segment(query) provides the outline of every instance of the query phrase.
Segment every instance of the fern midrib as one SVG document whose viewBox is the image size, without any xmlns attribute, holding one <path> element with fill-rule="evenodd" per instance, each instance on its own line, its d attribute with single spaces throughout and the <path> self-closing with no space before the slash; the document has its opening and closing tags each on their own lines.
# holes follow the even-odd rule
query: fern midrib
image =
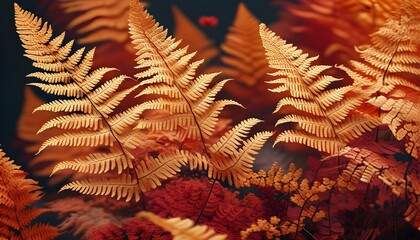
<svg viewBox="0 0 420 240">
<path fill-rule="evenodd" d="M 166 165 L 171 163 L 171 161 L 167 161 L 163 163 L 159 161 L 158 164 L 159 166 L 148 173 L 144 175 L 140 178 L 138 179 L 144 179 L 150 176 L 150 175 L 154 175 L 155 172 L 159 172 L 157 171 L 160 170 L 160 169 L 165 167 Z M 178 162 L 181 162 L 178 159 L 179 156 L 174 156 L 176 157 L 170 158 L 170 160 Z M 183 157 L 182 159 L 184 159 Z"/>
<path fill-rule="evenodd" d="M 48 53 L 56 59 L 56 61 L 63 65 L 64 69 L 65 69 L 71 74 L 71 78 L 82 91 L 97 113 L 99 113 L 105 123 L 111 134 L 116 141 L 118 145 L 123 153 L 127 161 L 131 162 L 131 160 L 129 159 L 125 150 L 118 138 L 117 138 L 115 133 L 110 124 L 107 120 L 103 113 L 99 111 L 99 110 L 92 100 L 90 98 L 86 92 L 77 81 L 77 80 L 73 78 L 75 73 L 75 69 L 72 69 L 68 67 L 66 63 L 61 61 L 51 49 L 51 46 L 48 41 L 47 49 Z M 38 41 L 42 42 L 42 40 L 39 35 L 39 33 L 35 31 L 36 27 L 37 26 L 30 26 L 33 25 L 33 21 L 27 24 L 29 25 L 32 33 L 32 36 L 35 36 L 38 40 Z M 136 171 L 133 171 L 136 177 L 137 184 L 139 184 L 139 177 Z M 69 58 L 67 56 L 63 61 Z M 33 19 L 37 21 L 38 18 Z"/>
<path fill-rule="evenodd" d="M 231 165 L 225 168 L 215 167 L 218 169 L 222 171 L 227 171 L 225 170 L 231 169 L 235 167 L 240 163 L 242 159 L 248 152 L 248 151 L 252 150 L 254 145 L 259 144 L 258 140 L 264 137 L 263 133 L 261 136 L 256 136 L 256 139 L 247 144 L 246 142 L 245 145 L 241 150 L 243 151 L 236 157 L 236 155 L 234 160 L 230 154 L 227 154 L 230 159 L 233 160 L 233 164 L 232 162 Z"/>
<path fill-rule="evenodd" d="M 386 85 L 385 84 L 385 81 L 389 71 L 389 69 L 396 54 L 397 54 L 399 46 L 400 46 L 402 39 L 403 35 L 402 37 L 401 35 L 395 47 L 395 49 L 391 57 L 388 62 L 385 70 L 382 77 L 382 86 Z M 379 126 L 377 126 L 375 136 L 375 142 L 379 142 Z M 377 111 L 378 117 L 379 119 L 381 116 L 381 109 L 379 106 Z M 380 92 L 380 88 L 376 93 L 376 97 L 377 97 L 381 96 Z M 374 65 L 373 64 L 369 62 L 369 64 L 371 64 L 374 68 Z"/>
<path fill-rule="evenodd" d="M 187 104 L 191 114 L 193 117 L 194 121 L 197 126 L 205 155 L 205 156 L 210 158 L 210 155 L 207 148 L 202 130 L 197 118 L 197 117 L 193 111 L 192 105 L 191 104 L 188 100 L 187 98 L 182 91 L 180 86 L 175 82 L 177 74 L 174 72 L 172 70 L 157 46 L 149 37 L 146 30 L 145 30 L 141 24 L 137 24 L 142 28 L 143 34 L 148 41 L 149 43 L 154 49 L 156 53 L 159 57 L 161 61 L 165 64 L 166 69 L 171 73 L 171 78 L 172 76 L 173 83 L 182 97 L 183 99 Z"/>
</svg>

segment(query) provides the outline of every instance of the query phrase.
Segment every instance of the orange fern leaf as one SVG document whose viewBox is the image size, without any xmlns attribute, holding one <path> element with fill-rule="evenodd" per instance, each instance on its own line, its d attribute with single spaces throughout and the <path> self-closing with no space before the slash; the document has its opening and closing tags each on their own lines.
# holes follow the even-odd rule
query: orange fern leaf
<svg viewBox="0 0 420 240">
<path fill-rule="evenodd" d="M 149 15 L 137 1 L 132 1 L 129 19 L 130 33 L 137 50 L 137 68 L 141 69 L 146 68 L 147 70 L 138 73 L 135 77 L 142 78 L 146 78 L 139 84 L 148 86 L 139 95 L 160 94 L 170 97 L 167 99 L 159 99 L 159 105 L 175 117 L 169 119 L 165 115 L 160 119 L 145 119 L 139 124 L 138 128 L 145 128 L 145 122 L 151 122 L 150 125 L 159 126 L 159 130 L 164 130 L 173 131 L 180 127 L 186 132 L 187 138 L 204 141 L 209 138 L 214 131 L 220 112 L 226 105 L 240 105 L 233 101 L 214 101 L 216 95 L 222 88 L 227 81 L 225 80 L 218 83 L 212 88 L 208 89 L 210 82 L 219 74 L 204 74 L 194 79 L 195 71 L 203 61 L 198 61 L 190 62 L 196 53 L 187 53 L 187 47 L 178 48 L 180 42 L 171 37 L 167 37 L 167 31 L 158 25 L 151 15 Z M 152 58 L 149 56 L 157 56 Z"/>
<path fill-rule="evenodd" d="M 384 96 L 380 96 L 369 101 L 373 105 L 379 108 L 386 113 L 382 117 L 382 123 L 387 124 L 398 141 L 406 138 L 405 143 L 406 151 L 415 158 L 419 159 L 420 144 L 418 144 L 420 140 L 420 105 L 418 100 L 420 97 L 420 92 L 414 92 L 411 94 L 407 94 L 404 99 L 396 99 L 390 98 L 388 99 Z"/>
<path fill-rule="evenodd" d="M 420 90 L 417 80 L 420 74 L 419 68 L 420 62 L 420 44 L 417 30 L 420 26 L 420 1 L 403 1 L 401 8 L 397 12 L 387 23 L 371 36 L 371 43 L 363 48 L 360 52 L 361 60 L 351 62 L 352 68 L 340 66 L 354 81 L 354 88 L 358 91 L 363 92 L 373 98 L 368 102 L 380 109 L 378 114 L 381 118 L 383 123 L 388 125 L 396 137 L 400 140 L 407 136 L 406 150 L 416 158 L 418 158 L 418 146 L 416 146 L 419 136 L 419 130 L 416 126 L 420 120 L 418 116 L 419 103 L 418 99 Z M 381 114 L 381 109 L 387 113 Z"/>
<path fill-rule="evenodd" d="M 296 130 L 288 130 L 281 133 L 277 138 L 276 142 L 293 142 L 307 145 L 320 151 L 330 153 L 336 153 L 350 141 L 370 130 L 379 124 L 378 120 L 369 116 L 364 116 L 353 110 L 362 103 L 365 96 L 361 95 L 353 97 L 349 97 L 351 86 L 326 90 L 327 87 L 330 83 L 341 80 L 328 75 L 320 75 L 331 66 L 319 65 L 311 65 L 318 57 L 310 57 L 297 48 L 278 37 L 263 24 L 261 24 L 260 31 L 261 36 L 271 68 L 277 71 L 271 74 L 279 78 L 269 82 L 281 85 L 271 90 L 272 92 L 289 92 L 291 96 L 281 99 L 278 104 L 276 111 L 280 110 L 285 106 L 291 106 L 298 110 L 297 114 L 288 115 L 278 120 L 277 124 L 289 122 L 294 122 L 298 123 L 300 128 Z"/>
<path fill-rule="evenodd" d="M 188 219 L 175 218 L 167 219 L 162 218 L 150 212 L 141 212 L 136 216 L 150 221 L 168 231 L 172 234 L 175 240 L 220 240 L 227 239 L 227 235 L 225 233 L 224 235 L 218 234 L 213 230 L 204 225 L 198 225 L 194 226 L 194 222 L 192 220 Z"/>
<path fill-rule="evenodd" d="M 261 39 L 259 35 L 259 20 L 255 17 L 252 14 L 243 3 L 240 2 L 234 22 L 225 38 L 226 38 L 225 42 L 220 47 L 225 54 L 221 57 L 222 62 L 228 66 L 223 68 L 223 72 L 244 83 L 249 86 L 253 86 L 265 78 L 268 71 L 268 62 L 265 56 L 265 51 L 262 45 Z"/>
<path fill-rule="evenodd" d="M 378 91 L 382 94 L 391 94 L 396 86 L 402 87 L 406 87 L 412 90 L 420 91 L 420 89 L 415 82 L 416 77 L 420 74 L 418 67 L 420 62 L 419 51 L 419 45 L 417 29 L 420 27 L 420 19 L 418 16 L 420 5 L 419 1 L 404 1 L 398 12 L 382 27 L 378 31 L 371 35 L 371 43 L 361 47 L 360 53 L 361 61 L 351 61 L 352 68 L 340 66 L 354 81 L 354 86 L 359 88 L 363 91 L 368 91 L 372 95 Z"/>
<path fill-rule="evenodd" d="M 185 135 L 188 140 L 201 142 L 202 149 L 197 156 L 193 156 L 189 153 L 184 155 L 190 163 L 190 168 L 197 168 L 208 171 L 208 177 L 223 180 L 227 180 L 230 184 L 238 187 L 242 185 L 241 179 L 246 177 L 251 171 L 254 156 L 271 134 L 270 132 L 258 133 L 253 137 L 243 143 L 237 141 L 229 146 L 229 155 L 220 153 L 221 149 L 216 147 L 209 150 L 210 138 L 215 132 L 216 125 L 219 120 L 218 116 L 226 105 L 241 105 L 231 100 L 215 100 L 216 94 L 219 93 L 228 80 L 219 81 L 213 87 L 209 87 L 212 81 L 219 73 L 203 74 L 195 78 L 196 70 L 203 61 L 190 61 L 196 53 L 188 53 L 187 47 L 179 48 L 180 42 L 167 35 L 167 30 L 163 30 L 139 3 L 133 0 L 131 6 L 129 18 L 130 33 L 137 50 L 137 59 L 138 69 L 146 69 L 135 76 L 144 80 L 139 84 L 148 86 L 138 95 L 154 95 L 160 97 L 156 100 L 160 110 L 165 110 L 167 114 L 162 114 L 157 118 L 145 118 L 138 121 L 137 129 L 150 129 L 154 131 L 160 130 L 174 132 Z M 243 138 L 249 131 L 249 127 L 255 125 L 258 121 L 252 119 L 245 123 L 238 124 L 237 130 L 226 135 L 237 135 L 237 138 Z M 163 156 L 162 160 L 169 161 L 168 156 Z M 242 128 L 241 124 L 250 125 Z"/>
<path fill-rule="evenodd" d="M 59 146 L 106 147 L 108 151 L 101 154 L 93 153 L 84 158 L 69 162 L 64 162 L 58 165 L 54 171 L 66 169 L 73 169 L 89 173 L 105 173 L 116 170 L 119 174 L 125 171 L 135 175 L 137 173 L 132 170 L 134 156 L 128 151 L 139 146 L 138 142 L 143 138 L 144 134 L 140 131 L 133 131 L 134 122 L 144 110 L 143 105 L 137 105 L 117 114 L 113 114 L 115 109 L 128 94 L 135 90 L 138 86 L 118 91 L 126 76 L 117 76 L 103 83 L 99 84 L 105 74 L 116 69 L 108 68 L 91 69 L 94 53 L 93 49 L 84 54 L 84 48 L 77 50 L 70 55 L 73 41 L 61 46 L 64 39 L 64 33 L 53 39 L 51 27 L 32 14 L 23 10 L 16 3 L 15 8 L 17 30 L 25 48 L 27 57 L 34 61 L 34 66 L 46 72 L 36 72 L 29 75 L 40 79 L 45 83 L 34 83 L 33 85 L 53 94 L 66 96 L 70 99 L 63 100 L 59 99 L 42 105 L 33 111 L 65 112 L 70 115 L 56 117 L 45 123 L 41 128 L 40 132 L 53 128 L 68 130 L 63 134 L 49 138 L 40 146 L 39 153 L 48 147 Z M 123 192 L 98 191 L 94 189 L 104 177 L 76 182 L 66 185 L 63 189 L 77 189 L 82 192 L 100 194 L 111 194 L 121 198 Z M 127 182 L 110 179 L 109 182 L 124 184 L 118 189 L 127 189 Z M 124 193 L 127 199 L 131 199 L 133 194 Z M 134 176 L 132 181 L 138 183 L 138 178 Z M 81 165 L 76 168 L 74 164 Z M 128 180 L 123 175 L 122 179 Z M 139 200 L 137 194 L 135 199 Z"/>
<path fill-rule="evenodd" d="M 0 203 L 1 207 L 0 216 L 0 238 L 5 239 L 26 239 L 30 240 L 53 239 L 58 235 L 58 231 L 56 227 L 41 223 L 33 224 L 33 222 L 38 216 L 46 211 L 46 209 L 36 209 L 31 206 L 41 198 L 42 193 L 36 182 L 31 179 L 25 178 L 26 173 L 21 170 L 19 166 L 15 165 L 13 161 L 6 157 L 2 149 L 0 149 Z"/>
<path fill-rule="evenodd" d="M 44 124 L 54 117 L 66 117 L 68 116 L 63 116 L 59 113 L 41 111 L 34 114 L 32 114 L 33 110 L 44 103 L 29 87 L 25 87 L 24 98 L 24 102 L 18 122 L 17 127 L 17 136 L 26 143 L 23 151 L 29 156 L 33 156 L 38 150 L 45 140 L 59 134 L 61 130 L 57 128 L 53 128 L 40 134 L 36 134 L 42 127 L 47 128 Z M 47 148 L 41 153 L 31 158 L 27 164 L 34 176 L 42 177 L 46 177 L 50 176 L 53 169 L 56 164 L 69 159 L 73 159 L 82 158 L 91 152 L 93 148 L 87 147 L 79 147 L 76 149 L 70 149 L 66 147 L 58 147 L 56 148 Z M 50 177 L 47 184 L 55 185 L 67 180 L 68 180 L 69 174 L 64 172 L 58 172 Z M 84 174 L 76 172 L 71 175 L 71 179 L 81 178 Z"/>
</svg>

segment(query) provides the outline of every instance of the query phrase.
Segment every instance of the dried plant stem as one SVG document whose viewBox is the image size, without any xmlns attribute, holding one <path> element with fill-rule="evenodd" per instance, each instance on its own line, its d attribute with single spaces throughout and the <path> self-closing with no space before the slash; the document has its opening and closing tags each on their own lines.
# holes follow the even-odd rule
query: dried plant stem
<svg viewBox="0 0 420 240">
<path fill-rule="evenodd" d="M 212 191 L 216 182 L 216 179 L 213 179 L 210 188 L 208 195 L 204 204 L 195 222 L 195 225 L 199 223 L 201 217 L 207 205 L 209 200 L 212 193 Z"/>
</svg>

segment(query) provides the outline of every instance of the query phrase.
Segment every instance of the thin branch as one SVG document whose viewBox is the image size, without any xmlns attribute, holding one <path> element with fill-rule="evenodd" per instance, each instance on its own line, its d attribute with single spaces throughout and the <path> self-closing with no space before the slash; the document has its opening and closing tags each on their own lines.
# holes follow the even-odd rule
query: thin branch
<svg viewBox="0 0 420 240">
<path fill-rule="evenodd" d="M 216 182 L 216 179 L 213 179 L 212 182 L 207 198 L 195 222 L 195 225 L 199 223 L 201 217 L 206 207 L 212 193 L 212 191 Z"/>
</svg>

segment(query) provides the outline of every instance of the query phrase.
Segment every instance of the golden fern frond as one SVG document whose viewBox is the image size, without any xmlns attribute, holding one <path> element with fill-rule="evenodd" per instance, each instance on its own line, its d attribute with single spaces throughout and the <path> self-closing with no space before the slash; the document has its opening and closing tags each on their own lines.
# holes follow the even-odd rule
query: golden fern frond
<svg viewBox="0 0 420 240">
<path fill-rule="evenodd" d="M 218 143 L 214 144 L 210 150 L 212 151 L 210 155 L 212 156 L 211 160 L 208 166 L 208 175 L 210 178 L 219 179 L 223 181 L 227 180 L 229 184 L 236 187 L 236 188 L 243 187 L 246 180 L 252 172 L 252 169 L 255 158 L 255 156 L 269 137 L 271 137 L 273 133 L 268 131 L 256 133 L 253 137 L 249 138 L 240 146 L 241 144 L 234 142 L 240 139 L 243 141 L 244 133 L 250 132 L 246 128 L 256 124 L 258 122 L 254 120 L 246 120 L 234 128 L 234 132 L 230 131 L 225 134 L 219 141 Z M 227 138 L 233 141 L 232 143 L 226 143 Z"/>
<path fill-rule="evenodd" d="M 154 130 L 165 130 L 172 131 L 177 128 L 182 131 L 186 132 L 187 138 L 194 140 L 202 140 L 204 151 L 206 151 L 205 142 L 213 133 L 218 119 L 218 115 L 224 106 L 233 104 L 238 105 L 232 101 L 226 101 L 222 104 L 214 99 L 216 95 L 227 81 L 221 81 L 211 88 L 209 88 L 209 84 L 219 74 L 204 74 L 195 78 L 196 70 L 203 61 L 191 61 L 196 53 L 188 53 L 188 47 L 180 47 L 180 41 L 176 41 L 173 37 L 167 35 L 167 30 L 164 30 L 142 6 L 136 1 L 132 1 L 129 17 L 129 26 L 131 37 L 137 51 L 137 68 L 142 69 L 147 69 L 136 74 L 136 77 L 145 79 L 139 84 L 147 85 L 146 89 L 139 94 L 141 95 L 152 94 L 158 94 L 165 98 L 171 100 L 162 100 L 160 103 L 166 105 L 162 108 L 167 110 L 172 117 L 164 116 L 158 119 L 145 119 L 140 122 L 139 128 L 154 126 Z M 207 114 L 210 110 L 213 114 Z"/>
<path fill-rule="evenodd" d="M 268 64 L 259 34 L 259 27 L 260 21 L 255 17 L 252 14 L 247 8 L 244 3 L 240 3 L 236 15 L 234 22 L 226 36 L 226 40 L 221 46 L 221 48 L 224 53 L 221 57 L 222 62 L 227 66 L 223 68 L 223 72 L 244 83 L 249 86 L 253 86 L 258 82 L 265 78 L 268 71 Z"/>
<path fill-rule="evenodd" d="M 140 179 L 139 186 L 141 191 L 145 192 L 155 188 L 161 185 L 161 181 L 172 177 L 178 172 L 180 172 L 182 166 L 186 165 L 188 163 L 188 159 L 193 158 L 200 157 L 196 155 L 183 150 L 177 151 L 164 155 L 160 155 L 156 158 L 149 160 L 141 161 L 136 170 Z"/>
<path fill-rule="evenodd" d="M 282 110 L 286 106 L 291 106 L 299 111 L 295 114 L 287 115 L 278 120 L 277 125 L 289 122 L 297 122 L 300 128 L 296 130 L 288 130 L 280 134 L 277 138 L 276 143 L 281 142 L 292 142 L 304 144 L 323 152 L 336 153 L 350 141 L 370 130 L 380 123 L 377 119 L 362 115 L 352 110 L 361 104 L 365 96 L 363 95 L 350 96 L 351 86 L 338 88 L 328 89 L 329 83 L 340 80 L 328 75 L 322 75 L 323 72 L 331 68 L 330 66 L 318 65 L 313 65 L 313 63 L 318 57 L 311 57 L 296 47 L 277 36 L 263 24 L 260 25 L 260 33 L 270 67 L 276 70 L 272 75 L 278 78 L 268 83 L 281 85 L 270 90 L 274 92 L 287 92 L 291 95 L 282 99 L 278 102 L 275 112 Z"/>
<path fill-rule="evenodd" d="M 419 160 L 419 155 L 420 147 L 419 143 L 420 139 L 420 109 L 419 100 L 420 96 L 419 92 L 412 92 L 414 93 L 405 95 L 404 99 L 400 99 L 386 98 L 385 96 L 381 96 L 372 99 L 368 102 L 386 112 L 382 117 L 382 123 L 388 125 L 395 137 L 399 140 L 406 138 L 405 145 L 406 151 L 415 158 Z"/>
<path fill-rule="evenodd" d="M 48 210 L 42 208 L 36 209 L 32 206 L 41 198 L 42 194 L 40 188 L 34 180 L 25 178 L 27 174 L 21 170 L 19 166 L 15 165 L 13 161 L 8 158 L 1 148 L 0 151 L 0 204 L 1 208 L 0 215 L 0 239 L 26 239 L 30 240 L 53 239 L 58 235 L 58 228 L 42 223 L 34 224 L 33 222 L 38 216 L 47 211 Z"/>
<path fill-rule="evenodd" d="M 102 173 L 107 172 L 114 169 L 117 167 L 119 175 L 122 171 L 122 170 L 127 168 L 129 163 L 126 160 L 124 154 L 118 151 L 112 152 L 112 148 L 110 153 L 94 153 L 89 155 L 84 159 L 76 159 L 72 161 L 63 161 L 55 165 L 51 175 L 55 174 L 58 171 L 66 169 L 71 169 L 75 171 L 82 172 L 98 174 Z"/>
<path fill-rule="evenodd" d="M 17 136 L 26 143 L 23 150 L 27 155 L 32 156 L 37 153 L 40 147 L 45 140 L 62 133 L 61 123 L 57 123 L 53 120 L 63 118 L 62 124 L 67 125 L 69 129 L 83 129 L 88 127 L 83 121 L 90 121 L 90 118 L 83 119 L 84 114 L 81 114 L 81 117 L 74 121 L 65 121 L 67 117 L 71 118 L 70 114 L 62 117 L 60 113 L 40 111 L 33 114 L 32 113 L 35 108 L 44 103 L 29 87 L 25 87 L 24 98 L 24 102 L 20 116 L 17 125 Z M 67 161 L 73 159 L 81 158 L 92 152 L 92 147 L 77 147 L 79 148 L 57 147 L 44 149 L 41 154 L 36 155 L 28 162 L 28 166 L 31 170 L 33 175 L 39 177 L 49 177 L 54 166 L 62 161 Z M 84 173 L 74 173 L 70 176 L 64 172 L 59 172 L 49 178 L 48 184 L 53 185 L 57 184 L 68 178 L 79 178 Z M 93 130 L 96 130 L 95 125 L 98 121 L 92 121 Z M 102 124 L 102 119 L 99 119 L 99 124 Z M 43 132 L 47 129 L 51 130 Z"/>
<path fill-rule="evenodd" d="M 246 138 L 247 138 L 247 135 L 252 127 L 258 123 L 262 122 L 262 120 L 252 118 L 243 121 L 235 126 L 234 128 L 228 131 L 225 135 L 220 138 L 218 142 L 211 146 L 210 151 L 214 153 L 219 152 L 225 155 L 225 156 L 232 155 L 236 150 L 237 146 L 241 144 L 242 141 Z"/>
<path fill-rule="evenodd" d="M 371 44 L 361 47 L 360 54 L 361 61 L 351 61 L 351 68 L 340 66 L 354 81 L 354 86 L 360 88 L 360 91 L 364 91 L 374 95 L 378 91 L 382 94 L 388 95 L 394 93 L 392 92 L 398 85 L 397 89 L 404 88 L 408 88 L 416 91 L 420 91 L 420 87 L 416 83 L 420 71 L 418 67 L 420 63 L 418 34 L 417 30 L 420 26 L 420 19 L 418 14 L 420 11 L 420 3 L 417 1 L 403 1 L 399 10 L 395 14 L 395 16 L 390 19 L 376 32 L 371 35 Z"/>
<path fill-rule="evenodd" d="M 227 234 L 218 234 L 212 229 L 207 226 L 203 225 L 195 225 L 193 221 L 189 219 L 173 218 L 169 219 L 165 219 L 158 216 L 150 212 L 141 212 L 137 214 L 137 217 L 149 220 L 150 221 L 159 226 L 165 230 L 170 232 L 173 236 L 173 240 L 222 240 L 227 239 Z"/>
<path fill-rule="evenodd" d="M 95 50 L 91 50 L 84 54 L 84 48 L 76 50 L 71 55 L 73 41 L 63 46 L 64 33 L 51 40 L 52 34 L 52 29 L 47 23 L 43 24 L 41 19 L 23 10 L 15 3 L 16 27 L 26 52 L 25 56 L 33 60 L 35 66 L 45 71 L 29 75 L 40 78 L 45 84 L 34 84 L 47 92 L 70 97 L 64 100 L 60 99 L 42 105 L 34 110 L 37 111 L 67 112 L 68 115 L 53 118 L 41 127 L 40 132 L 54 128 L 60 128 L 66 131 L 62 134 L 53 136 L 45 141 L 40 147 L 39 152 L 50 146 L 75 146 L 104 147 L 108 148 L 108 152 L 95 153 L 83 158 L 79 158 L 72 162 L 67 160 L 56 166 L 53 173 L 59 170 L 72 169 L 80 172 L 96 174 L 106 173 L 117 168 L 118 172 L 130 171 L 125 175 L 131 178 L 130 182 L 136 182 L 138 190 L 138 179 L 134 170 L 126 170 L 127 168 L 132 169 L 134 156 L 128 150 L 134 148 L 133 142 L 137 142 L 145 135 L 138 131 L 134 131 L 134 123 L 147 106 L 152 109 L 150 101 L 124 110 L 117 114 L 113 114 L 115 109 L 127 95 L 136 89 L 138 85 L 119 91 L 121 85 L 127 77 L 122 75 L 106 81 L 102 81 L 105 74 L 115 69 L 107 68 L 91 69 Z M 83 193 L 110 194 L 115 197 L 116 192 L 100 191 L 98 187 L 103 177 L 97 179 L 83 180 L 67 185 L 63 189 L 74 189 Z M 123 181 L 128 179 L 112 182 L 112 186 L 118 189 L 126 189 L 127 183 Z M 128 202 L 134 193 L 130 194 L 118 194 L 118 198 L 125 197 Z M 139 193 L 135 192 L 137 201 Z M 123 184 L 119 187 L 115 186 L 119 183 Z M 132 133 L 138 133 L 135 137 Z"/>
<path fill-rule="evenodd" d="M 420 43 L 418 39 L 418 30 L 420 26 L 420 1 L 402 1 L 401 8 L 378 31 L 371 35 L 371 43 L 360 50 L 360 54 L 361 60 L 351 62 L 352 67 L 339 66 L 353 79 L 355 88 L 358 91 L 363 92 L 373 98 L 368 102 L 379 108 L 378 113 L 383 123 L 388 125 L 398 140 L 400 140 L 407 136 L 406 147 L 407 151 L 418 159 L 418 147 L 416 143 L 419 138 L 418 127 L 419 119 L 418 114 L 419 109 L 418 104 L 418 100 L 420 89 L 418 83 L 420 60 Z M 380 114 L 384 110 L 387 114 Z"/>
<path fill-rule="evenodd" d="M 117 200 L 124 199 L 128 202 L 134 197 L 136 202 L 140 200 L 140 191 L 137 179 L 128 174 L 122 174 L 117 177 L 113 178 L 101 178 L 97 177 L 74 181 L 67 184 L 62 187 L 59 191 L 70 190 L 79 192 L 83 194 L 90 195 L 106 195 L 117 198 Z"/>
</svg>

